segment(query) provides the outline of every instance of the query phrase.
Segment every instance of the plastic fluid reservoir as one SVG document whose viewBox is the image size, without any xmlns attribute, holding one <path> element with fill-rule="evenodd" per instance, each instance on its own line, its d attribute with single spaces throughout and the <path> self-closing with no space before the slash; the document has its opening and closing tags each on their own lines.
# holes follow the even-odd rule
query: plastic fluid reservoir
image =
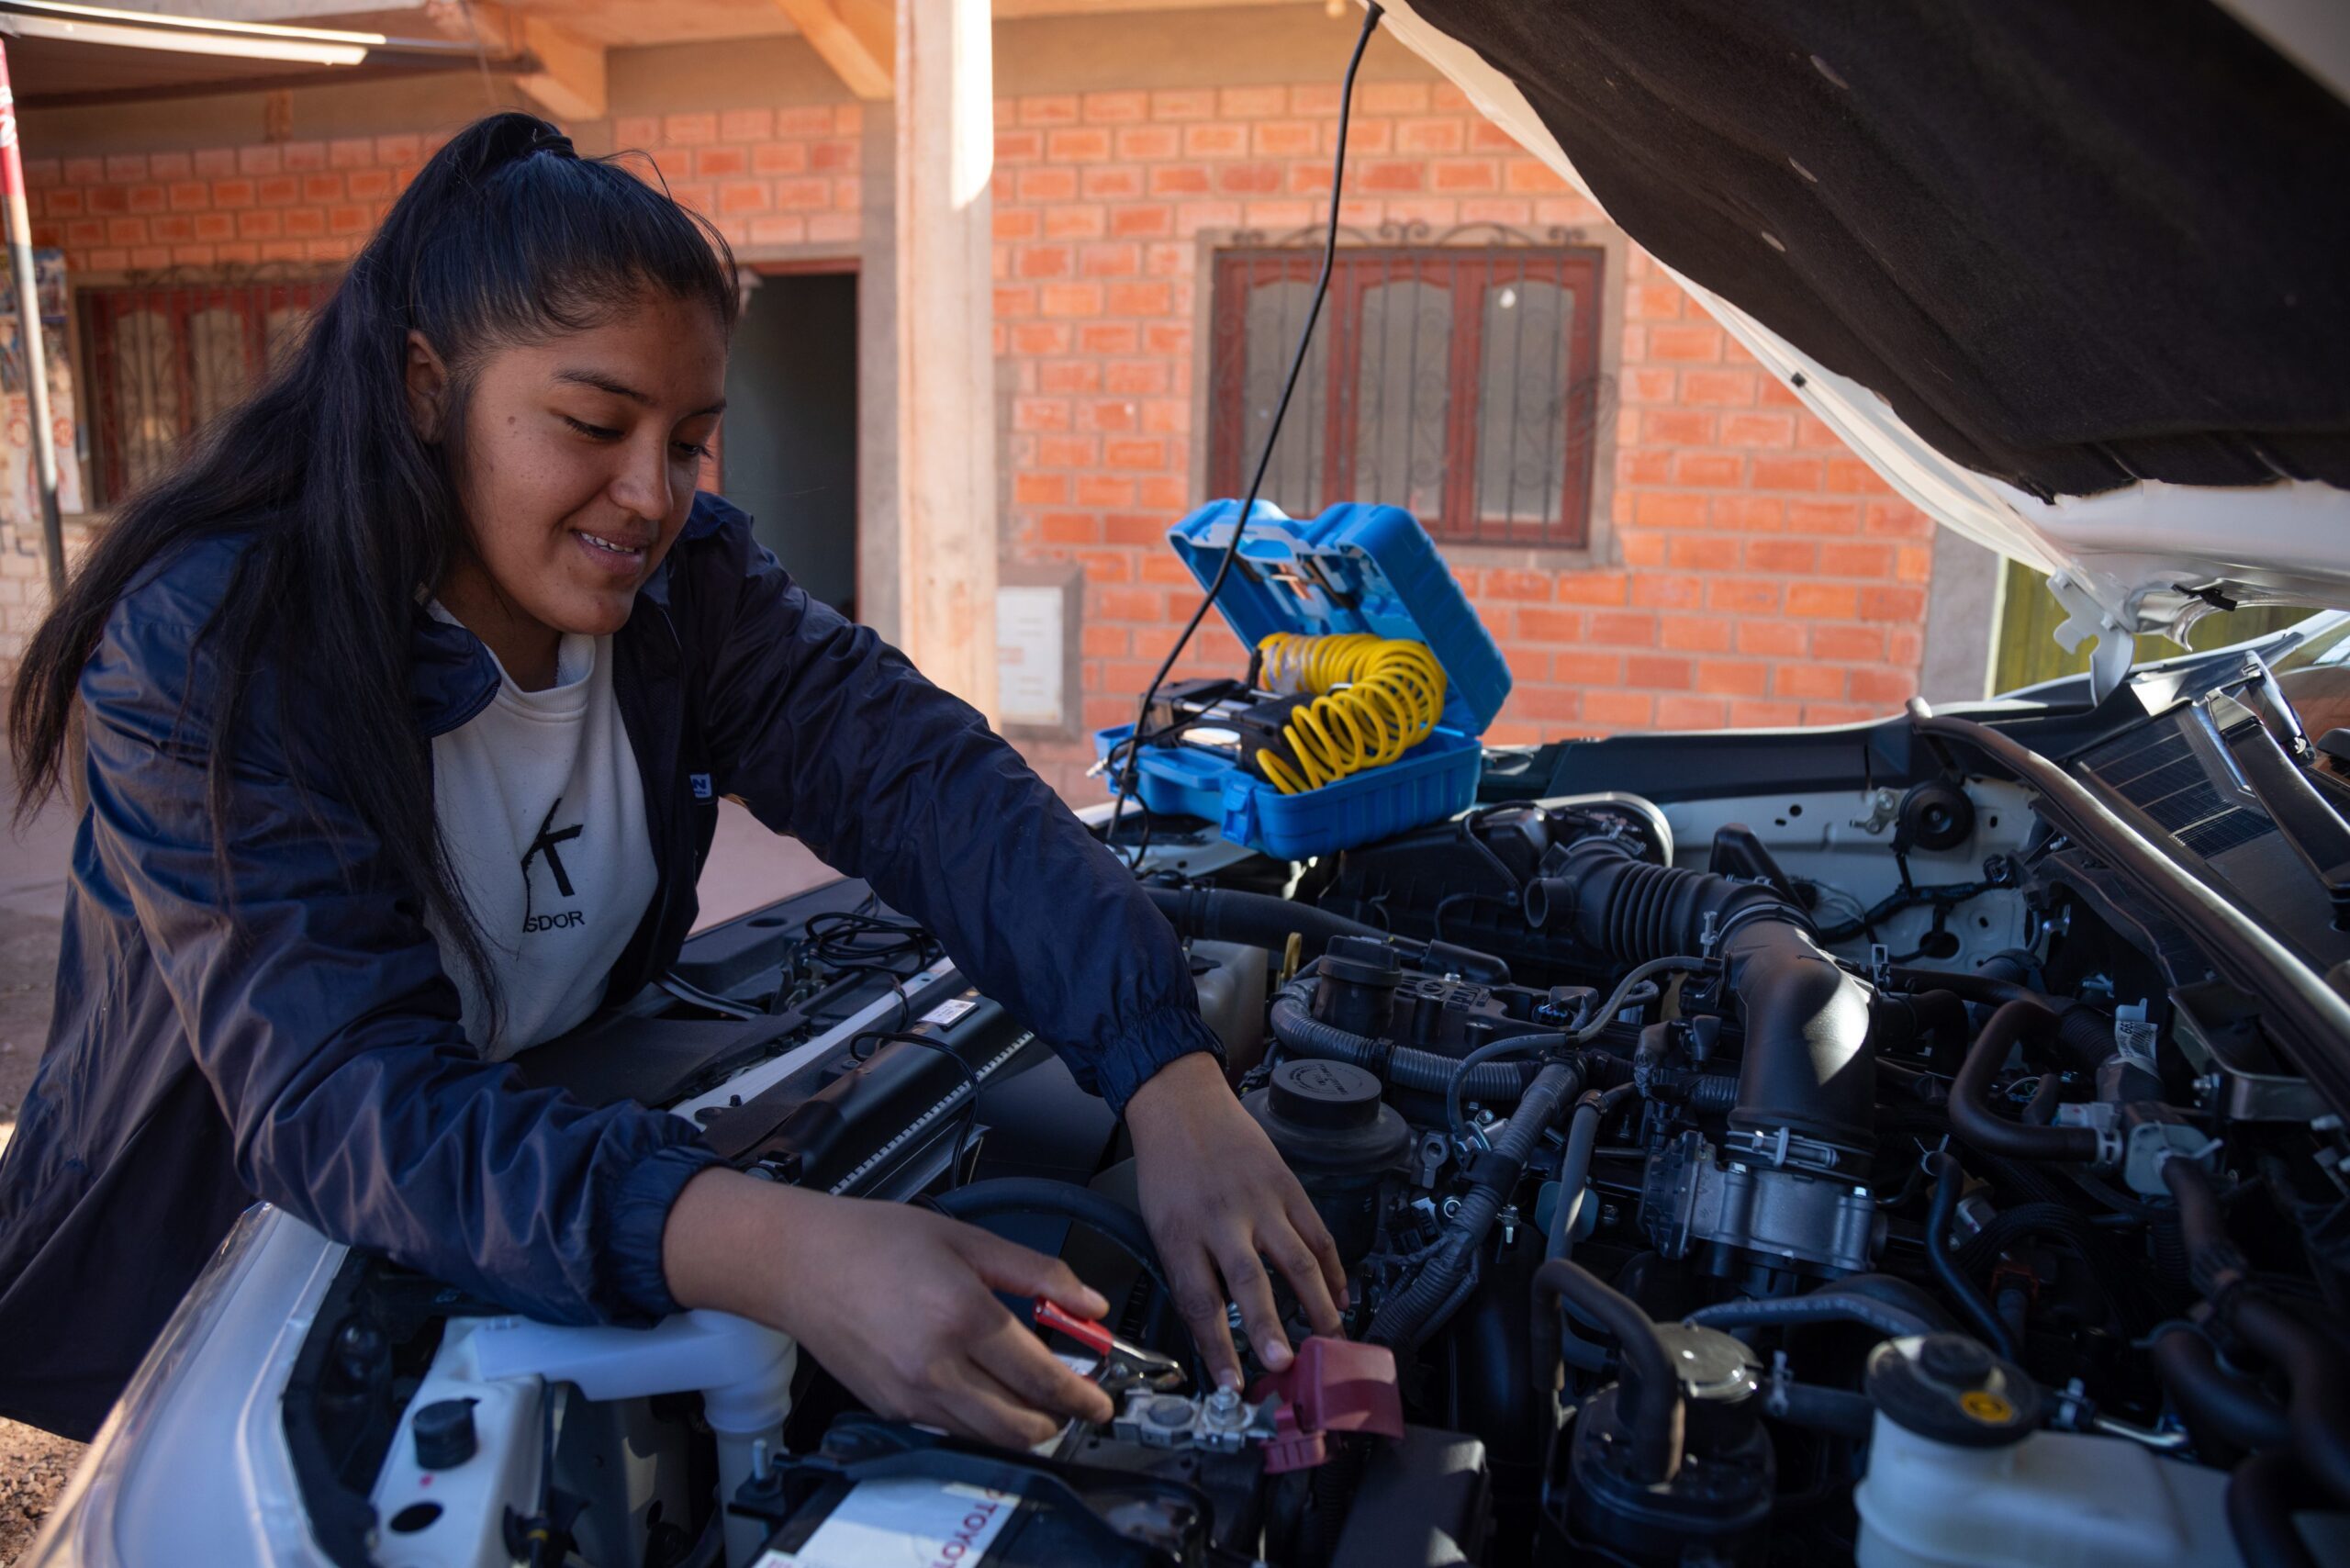
<svg viewBox="0 0 2350 1568">
<path fill-rule="evenodd" d="M 1236 1079 L 1259 1064 L 1264 1053 L 1269 957 L 1261 947 L 1197 940 L 1191 946 L 1193 977 L 1202 1014 L 1224 1046 L 1227 1073 Z"/>
<path fill-rule="evenodd" d="M 1411 1129 L 1397 1112 L 1382 1103 L 1382 1081 L 1368 1070 L 1348 1063 L 1308 1058 L 1285 1061 L 1274 1069 L 1268 1086 L 1244 1097 L 1244 1108 L 1261 1125 L 1329 1229 L 1343 1261 L 1350 1268 L 1369 1251 L 1375 1240 L 1382 1182 L 1401 1165 L 1412 1141 Z"/>
<path fill-rule="evenodd" d="M 2027 1376 L 1965 1335 L 1936 1334 L 1886 1342 L 1871 1353 L 1866 1387 L 1877 1408 L 1864 1477 L 1854 1494 L 1861 1522 L 1855 1562 L 1863 1568 L 2236 1568 L 2242 1563 L 2224 1522 L 2225 1473 L 2162 1457 L 2124 1439 L 2038 1430 L 2039 1393 Z"/>
</svg>

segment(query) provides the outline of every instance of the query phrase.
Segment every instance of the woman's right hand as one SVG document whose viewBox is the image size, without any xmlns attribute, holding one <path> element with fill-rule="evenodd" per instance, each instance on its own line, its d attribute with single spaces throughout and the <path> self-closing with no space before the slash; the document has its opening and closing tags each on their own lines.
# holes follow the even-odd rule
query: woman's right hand
<svg viewBox="0 0 2350 1568">
<path fill-rule="evenodd" d="M 678 1195 L 663 1233 L 663 1260 L 670 1289 L 681 1305 L 730 1311 L 789 1334 L 877 1414 L 940 1427 L 1008 1447 L 1028 1447 L 1048 1439 L 1069 1417 L 1107 1422 L 1113 1412 L 1107 1394 L 1062 1362 L 994 1294 L 1047 1297 L 1079 1318 L 1101 1317 L 1108 1305 L 1058 1260 L 926 1210 L 807 1192 L 720 1169 L 699 1174 Z"/>
</svg>

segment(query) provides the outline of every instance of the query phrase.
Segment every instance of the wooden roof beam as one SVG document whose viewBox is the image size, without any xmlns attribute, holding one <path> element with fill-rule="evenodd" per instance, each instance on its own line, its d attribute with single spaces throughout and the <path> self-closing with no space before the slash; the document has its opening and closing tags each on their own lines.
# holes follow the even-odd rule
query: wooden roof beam
<svg viewBox="0 0 2350 1568">
<path fill-rule="evenodd" d="M 893 95 L 894 29 L 890 8 L 873 0 L 776 0 L 780 8 L 856 98 L 871 101 L 887 100 Z"/>
<path fill-rule="evenodd" d="M 514 24 L 511 36 L 541 69 L 518 74 L 515 79 L 521 90 L 554 119 L 568 123 L 604 118 L 608 109 L 606 51 L 603 45 L 588 40 L 536 14 L 510 14 Z"/>
</svg>

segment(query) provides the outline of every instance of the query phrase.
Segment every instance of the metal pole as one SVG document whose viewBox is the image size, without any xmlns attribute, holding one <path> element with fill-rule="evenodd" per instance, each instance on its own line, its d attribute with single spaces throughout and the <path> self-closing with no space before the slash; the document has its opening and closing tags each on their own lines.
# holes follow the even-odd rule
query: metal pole
<svg viewBox="0 0 2350 1568">
<path fill-rule="evenodd" d="M 62 598 L 66 578 L 58 495 L 59 476 L 24 172 L 4 40 L 0 42 L 0 194 L 5 194 L 11 263 L 16 282 L 20 348 L 23 356 L 29 400 L 31 432 L 41 514 L 43 553 L 52 604 Z"/>
</svg>

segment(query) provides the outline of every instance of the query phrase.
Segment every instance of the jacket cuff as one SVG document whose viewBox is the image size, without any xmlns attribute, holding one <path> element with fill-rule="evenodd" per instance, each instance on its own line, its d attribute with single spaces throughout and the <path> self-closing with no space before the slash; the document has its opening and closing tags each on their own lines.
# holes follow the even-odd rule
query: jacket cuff
<svg viewBox="0 0 2350 1568">
<path fill-rule="evenodd" d="M 1176 1004 L 1147 1014 L 1105 1052 L 1097 1072 L 1098 1090 L 1115 1114 L 1123 1117 L 1127 1102 L 1157 1072 L 1176 1058 L 1203 1050 L 1213 1054 L 1221 1064 L 1225 1058 L 1221 1044 L 1194 1004 Z"/>
<path fill-rule="evenodd" d="M 655 1321 L 681 1310 L 667 1284 L 663 1261 L 662 1238 L 670 1210 L 686 1183 L 702 1171 L 722 1162 L 719 1154 L 698 1139 L 661 1148 L 637 1163 L 623 1178 L 613 1201 L 607 1250 L 611 1284 L 627 1315 L 621 1321 Z"/>
</svg>

